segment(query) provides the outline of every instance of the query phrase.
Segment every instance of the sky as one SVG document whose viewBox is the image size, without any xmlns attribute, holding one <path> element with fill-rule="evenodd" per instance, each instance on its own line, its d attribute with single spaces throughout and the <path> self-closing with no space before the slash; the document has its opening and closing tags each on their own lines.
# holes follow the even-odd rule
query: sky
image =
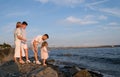
<svg viewBox="0 0 120 77">
<path fill-rule="evenodd" d="M 120 44 L 120 0 L 0 0 L 0 43 L 4 43 L 4 42 L 8 43 L 12 45 L 14 44 L 14 30 L 16 26 L 16 22 L 20 21 L 20 22 L 24 21 L 28 22 L 28 25 L 26 30 L 27 32 L 27 39 L 29 45 L 31 41 L 34 37 L 48 33 L 50 38 L 47 40 L 49 44 L 49 46 L 61 47 L 62 46 L 89 46 L 108 45 L 115 45 Z"/>
</svg>

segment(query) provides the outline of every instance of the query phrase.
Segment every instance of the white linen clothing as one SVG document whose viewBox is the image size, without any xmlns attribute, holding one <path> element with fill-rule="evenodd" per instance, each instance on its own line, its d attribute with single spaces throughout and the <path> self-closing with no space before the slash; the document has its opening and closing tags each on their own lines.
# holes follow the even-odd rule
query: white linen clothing
<svg viewBox="0 0 120 77">
<path fill-rule="evenodd" d="M 20 40 L 19 40 L 17 36 L 22 36 L 22 33 L 21 28 L 17 28 L 16 30 L 15 28 L 14 37 L 14 41 L 22 41 Z"/>
<path fill-rule="evenodd" d="M 23 41 L 21 41 L 21 45 L 23 49 L 26 49 L 28 48 L 27 43 Z M 22 31 L 22 37 L 26 39 L 28 39 L 26 37 L 26 33 L 25 29 L 21 29 Z M 23 50 L 23 51 L 24 51 L 25 50 Z"/>
<path fill-rule="evenodd" d="M 41 48 L 41 59 L 47 59 L 48 57 L 48 51 L 46 47 L 45 46 Z"/>
<path fill-rule="evenodd" d="M 41 44 L 43 41 L 42 36 L 40 35 L 36 37 L 32 40 L 32 45 L 34 41 L 34 40 L 38 42 L 38 44 Z"/>
<path fill-rule="evenodd" d="M 34 51 L 35 53 L 33 44 L 34 40 L 39 42 L 37 44 L 37 45 L 40 44 L 42 44 L 43 40 L 42 41 L 42 36 L 40 35 L 36 37 L 32 40 L 31 45 L 32 43 L 32 47 L 33 53 Z M 38 45 L 37 48 L 38 50 Z"/>
<path fill-rule="evenodd" d="M 14 57 L 18 57 L 19 59 L 20 55 L 20 51 L 21 45 L 21 40 L 18 39 L 18 36 L 22 36 L 22 33 L 21 28 L 16 28 L 18 29 L 15 29 L 14 35 L 15 47 L 15 52 Z M 22 56 L 25 56 L 24 52 L 22 52 Z"/>
</svg>

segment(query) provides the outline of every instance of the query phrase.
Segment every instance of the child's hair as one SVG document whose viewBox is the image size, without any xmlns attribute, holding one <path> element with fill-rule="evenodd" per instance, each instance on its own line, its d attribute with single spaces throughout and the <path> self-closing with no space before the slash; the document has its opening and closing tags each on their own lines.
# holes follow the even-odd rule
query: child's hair
<svg viewBox="0 0 120 77">
<path fill-rule="evenodd" d="M 48 34 L 44 34 L 44 37 L 45 35 L 48 39 L 49 37 L 49 35 Z"/>
<path fill-rule="evenodd" d="M 48 45 L 49 44 L 45 41 L 44 41 L 41 46 L 42 49 L 43 47 Z"/>
</svg>

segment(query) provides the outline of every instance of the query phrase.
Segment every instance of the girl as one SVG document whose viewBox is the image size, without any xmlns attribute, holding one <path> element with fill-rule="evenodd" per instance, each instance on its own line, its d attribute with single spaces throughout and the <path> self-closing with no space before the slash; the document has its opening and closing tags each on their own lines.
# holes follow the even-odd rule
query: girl
<svg viewBox="0 0 120 77">
<path fill-rule="evenodd" d="M 41 46 L 41 57 L 43 65 L 44 66 L 48 65 L 46 64 L 46 60 L 48 57 L 48 49 L 47 51 L 48 43 L 45 41 L 44 41 Z"/>
</svg>

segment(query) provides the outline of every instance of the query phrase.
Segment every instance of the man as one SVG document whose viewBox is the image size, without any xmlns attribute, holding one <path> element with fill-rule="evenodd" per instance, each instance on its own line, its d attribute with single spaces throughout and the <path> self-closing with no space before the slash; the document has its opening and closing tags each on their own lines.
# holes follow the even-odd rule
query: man
<svg viewBox="0 0 120 77">
<path fill-rule="evenodd" d="M 25 52 L 26 60 L 26 63 L 30 63 L 30 61 L 28 57 L 28 47 L 26 41 L 23 41 L 22 39 L 21 43 L 22 51 L 26 51 Z M 26 23 L 28 22 L 23 21 L 22 24 L 22 30 L 21 28 L 22 32 L 22 37 L 27 40 L 26 35 L 26 31 L 25 30 L 28 24 Z M 23 53 L 24 53 L 24 52 L 23 52 Z"/>
<path fill-rule="evenodd" d="M 32 40 L 32 47 L 34 52 L 35 62 L 37 64 L 41 64 L 41 62 L 39 62 L 38 57 L 38 44 L 42 44 L 42 42 L 43 42 L 49 38 L 48 34 L 45 34 L 41 36 L 38 36 Z"/>
<path fill-rule="evenodd" d="M 25 41 L 27 40 L 23 38 L 22 35 L 21 26 L 21 22 L 17 22 L 16 27 L 14 34 L 15 47 L 15 51 L 14 58 L 15 62 L 17 62 L 16 58 L 19 58 L 19 63 L 23 64 L 24 62 L 22 59 L 22 55 L 23 55 L 21 47 L 21 41 Z"/>
</svg>

